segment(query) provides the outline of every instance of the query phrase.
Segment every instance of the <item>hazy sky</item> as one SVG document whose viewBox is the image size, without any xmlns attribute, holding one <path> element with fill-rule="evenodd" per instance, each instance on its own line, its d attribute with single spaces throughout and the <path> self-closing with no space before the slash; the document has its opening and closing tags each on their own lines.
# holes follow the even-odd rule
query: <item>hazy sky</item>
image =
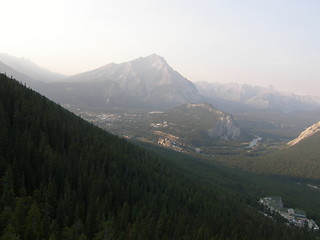
<svg viewBox="0 0 320 240">
<path fill-rule="evenodd" d="M 0 27 L 1 31 L 0 44 L 0 52 L 20 57 L 26 57 L 39 65 L 56 72 L 67 74 L 73 74 L 93 69 L 111 62 L 119 63 L 155 53 L 164 57 L 173 68 L 192 81 L 210 81 L 247 83 L 265 86 L 273 85 L 279 89 L 304 94 L 320 95 L 320 47 L 320 0 L 170 0 L 19 0 L 1 0 Z"/>
</svg>

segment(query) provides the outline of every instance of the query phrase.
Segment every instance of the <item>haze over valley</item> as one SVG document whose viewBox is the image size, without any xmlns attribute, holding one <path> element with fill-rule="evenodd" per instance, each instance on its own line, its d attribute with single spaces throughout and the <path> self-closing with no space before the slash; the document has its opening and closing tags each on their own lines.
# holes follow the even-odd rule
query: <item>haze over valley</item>
<svg viewBox="0 0 320 240">
<path fill-rule="evenodd" d="M 318 30 L 320 3 L 313 1 L 206 1 L 173 1 L 81 0 L 31 1 L 13 0 L 3 2 L 0 17 L 2 36 L 0 40 L 0 240 L 166 240 L 170 239 L 185 240 L 311 240 L 320 239 L 320 80 L 320 35 Z"/>
<path fill-rule="evenodd" d="M 136 139 L 143 139 L 149 142 L 157 143 L 160 137 L 165 137 L 171 135 L 171 139 L 179 137 L 172 133 L 182 126 L 174 121 L 185 121 L 194 123 L 186 127 L 190 133 L 196 129 L 200 131 L 198 135 L 194 133 L 194 139 L 189 138 L 187 146 L 194 148 L 203 147 L 198 138 L 210 138 L 210 133 L 200 133 L 201 129 L 213 129 L 219 118 L 219 110 L 230 115 L 241 132 L 241 140 L 244 144 L 256 136 L 261 136 L 267 141 L 288 141 L 294 138 L 303 130 L 318 120 L 320 115 L 320 102 L 318 96 L 302 96 L 292 93 L 284 93 L 276 90 L 255 86 L 231 83 L 227 84 L 199 82 L 194 83 L 184 77 L 170 66 L 164 58 L 155 54 L 119 64 L 111 63 L 90 71 L 70 76 L 62 76 L 51 72 L 27 60 L 3 54 L 0 58 L 3 62 L 0 70 L 16 78 L 70 110 L 101 127 L 118 135 Z M 167 117 L 168 113 L 178 107 L 188 103 L 195 104 L 208 104 L 217 109 L 217 115 L 210 120 L 207 115 L 201 116 L 201 112 L 193 112 L 185 116 L 179 115 Z M 173 126 L 169 132 L 159 134 L 160 129 L 156 135 L 154 127 L 161 121 Z M 221 136 L 211 137 L 211 145 L 215 145 L 219 139 L 232 140 L 236 139 L 227 137 L 221 131 Z M 39 81 L 45 72 L 52 81 Z M 208 122 L 206 127 L 198 125 L 200 118 Z M 210 140 L 205 143 L 206 147 L 210 145 Z M 208 108 L 203 108 L 202 111 L 209 112 Z M 158 116 L 155 120 L 150 116 Z M 150 111 L 155 113 L 150 115 Z M 163 117 L 159 117 L 164 112 Z"/>
</svg>

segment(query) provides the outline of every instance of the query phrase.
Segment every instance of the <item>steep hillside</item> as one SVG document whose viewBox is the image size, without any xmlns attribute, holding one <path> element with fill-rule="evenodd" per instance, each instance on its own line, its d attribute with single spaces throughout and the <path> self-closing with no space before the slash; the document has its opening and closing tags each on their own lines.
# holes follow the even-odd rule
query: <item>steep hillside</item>
<svg viewBox="0 0 320 240">
<path fill-rule="evenodd" d="M 294 139 L 287 144 L 290 146 L 292 146 L 315 135 L 320 131 L 320 122 L 317 123 L 311 126 L 304 131 L 295 139 Z"/>
<path fill-rule="evenodd" d="M 299 138 L 300 141 L 297 140 L 295 144 L 270 155 L 264 158 L 263 161 L 264 161 L 263 165 L 266 165 L 266 169 L 270 172 L 278 174 L 296 176 L 300 177 L 320 179 L 320 151 L 319 147 L 320 143 L 320 133 L 318 132 L 303 139 Z M 293 142 L 290 143 L 293 144 Z"/>
<path fill-rule="evenodd" d="M 243 131 L 254 135 L 258 135 L 265 138 L 277 139 L 283 141 L 289 141 L 294 138 L 298 136 L 302 131 L 320 119 L 320 113 L 319 109 L 311 111 L 307 111 L 285 112 L 278 110 L 264 109 L 266 110 L 248 110 L 237 114 L 233 114 L 235 119 Z"/>
<path fill-rule="evenodd" d="M 12 76 L 13 78 L 20 79 L 20 81 L 26 84 L 30 85 L 35 80 L 22 73 L 17 71 L 11 67 L 7 65 L 0 60 L 0 73 L 6 74 L 6 75 L 11 77 Z"/>
<path fill-rule="evenodd" d="M 277 224 L 250 208 L 243 202 L 222 191 L 220 186 L 207 183 L 205 185 L 170 166 L 166 160 L 152 156 L 147 152 L 99 129 L 86 122 L 34 92 L 1 74 L 0 76 L 0 174 L 1 178 L 0 219 L 0 229 L 1 239 L 23 239 L 27 240 L 54 239 L 102 239 L 238 239 L 312 239 L 316 237 L 310 232 L 305 232 L 287 227 L 283 224 Z"/>
<path fill-rule="evenodd" d="M 60 74 L 54 73 L 44 68 L 43 68 L 32 62 L 28 59 L 11 56 L 7 54 L 0 54 L 0 61 L 2 62 L 16 71 L 21 73 L 37 81 L 44 82 L 56 81 L 60 79 L 65 77 L 64 75 Z M 20 76 L 12 75 L 21 81 L 25 81 L 23 79 L 17 78 Z M 0 70 L 2 70 L 1 68 L 0 66 Z"/>
<path fill-rule="evenodd" d="M 291 141 L 280 149 L 271 151 L 269 153 L 258 156 L 256 155 L 245 155 L 234 158 L 227 159 L 226 162 L 234 166 L 240 167 L 257 173 L 263 173 L 281 175 L 313 179 L 320 179 L 320 147 L 319 149 L 320 141 L 319 123 L 317 123 L 303 131 L 296 139 Z"/>
<path fill-rule="evenodd" d="M 320 179 L 320 150 L 319 146 L 320 144 L 320 140 L 319 123 L 316 123 L 308 128 L 300 134 L 297 138 L 293 140 L 288 143 L 288 147 L 272 155 L 272 159 L 270 164 L 274 163 L 273 168 L 275 167 L 279 173 L 284 173 L 288 175 L 310 178 Z"/>
<path fill-rule="evenodd" d="M 189 102 L 199 102 L 202 98 L 198 92 L 194 84 L 172 69 L 162 57 L 154 54 L 150 56 L 119 64 L 112 63 L 91 71 L 83 73 L 64 79 L 64 83 L 52 83 L 48 92 L 48 95 L 59 102 L 65 104 L 71 104 L 79 106 L 104 107 L 111 107 L 141 109 L 168 109 L 181 104 Z"/>
<path fill-rule="evenodd" d="M 43 91 L 47 88 L 46 83 L 39 81 L 33 79 L 27 75 L 18 71 L 17 71 L 11 67 L 5 64 L 0 60 L 0 73 L 6 74 L 8 76 L 12 77 L 16 79 L 19 79 L 19 81 L 29 87 L 30 87 L 35 90 L 38 91 L 42 92 Z"/>
</svg>

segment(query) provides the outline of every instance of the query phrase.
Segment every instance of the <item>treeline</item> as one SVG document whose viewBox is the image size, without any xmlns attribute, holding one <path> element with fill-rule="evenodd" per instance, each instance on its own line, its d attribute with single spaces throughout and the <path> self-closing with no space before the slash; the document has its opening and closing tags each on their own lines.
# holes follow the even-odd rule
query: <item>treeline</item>
<svg viewBox="0 0 320 240">
<path fill-rule="evenodd" d="M 4 75 L 0 75 L 0 222 L 0 240 L 53 240 L 57 239 L 65 240 L 92 239 L 96 240 L 115 239 L 251 239 L 315 239 L 315 234 L 310 231 L 292 228 L 274 222 L 246 205 L 242 200 L 217 190 L 214 183 L 204 184 L 171 167 L 165 159 L 154 156 L 144 150 L 102 130 L 83 120 L 42 96 Z"/>
</svg>

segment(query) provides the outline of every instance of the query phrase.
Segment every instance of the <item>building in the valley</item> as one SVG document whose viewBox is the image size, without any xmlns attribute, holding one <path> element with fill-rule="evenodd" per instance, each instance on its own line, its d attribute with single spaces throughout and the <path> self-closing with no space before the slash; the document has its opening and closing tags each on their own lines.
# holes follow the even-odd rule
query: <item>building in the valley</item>
<svg viewBox="0 0 320 240">
<path fill-rule="evenodd" d="M 271 197 L 267 197 L 261 198 L 259 202 L 264 205 L 269 206 L 269 207 L 272 211 L 279 208 L 283 208 L 283 205 L 282 198 L 278 196 L 269 196 Z"/>
<path fill-rule="evenodd" d="M 273 196 L 269 197 L 260 198 L 259 203 L 265 206 L 273 212 L 280 214 L 283 218 L 287 219 L 288 222 L 295 226 L 302 227 L 307 226 L 311 229 L 315 230 L 319 230 L 319 228 L 315 221 L 307 218 L 306 213 L 305 211 L 300 209 L 286 208 L 284 206 L 281 197 L 277 196 Z"/>
</svg>

